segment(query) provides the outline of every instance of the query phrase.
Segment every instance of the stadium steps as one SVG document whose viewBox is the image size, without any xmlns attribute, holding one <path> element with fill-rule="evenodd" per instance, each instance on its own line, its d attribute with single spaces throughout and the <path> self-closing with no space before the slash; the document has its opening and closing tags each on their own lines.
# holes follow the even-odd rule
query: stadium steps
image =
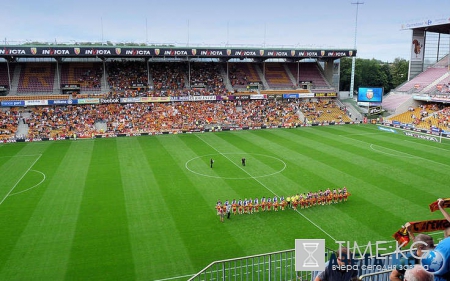
<svg viewBox="0 0 450 281">
<path fill-rule="evenodd" d="M 97 131 L 102 132 L 106 132 L 107 130 L 107 123 L 102 121 L 98 121 L 94 123 L 94 126 Z"/>
<path fill-rule="evenodd" d="M 254 68 L 256 71 L 259 77 L 261 82 L 262 82 L 264 89 L 270 89 L 270 88 L 267 81 L 266 80 L 264 76 L 260 66 L 257 63 L 256 65 L 255 63 Z"/>
<path fill-rule="evenodd" d="M 15 67 L 13 75 L 13 78 L 11 82 L 11 87 L 9 95 L 17 95 L 17 93 L 20 77 L 21 70 L 22 66 L 21 64 L 17 64 Z"/>
<path fill-rule="evenodd" d="M 110 87 L 108 82 L 107 82 L 109 77 L 108 72 L 104 72 L 103 74 L 105 77 L 102 76 L 101 81 L 101 92 L 104 93 L 108 92 L 110 91 Z"/>
<path fill-rule="evenodd" d="M 422 89 L 419 93 L 428 93 L 432 91 L 439 83 L 443 81 L 450 76 L 448 72 L 447 72 L 442 75 L 442 76 L 438 78 L 429 85 Z"/>
<path fill-rule="evenodd" d="M 234 92 L 234 90 L 232 86 L 229 78 L 222 64 L 219 65 L 219 70 L 220 74 L 222 77 L 223 81 L 225 81 L 225 85 L 228 92 Z"/>
<path fill-rule="evenodd" d="M 58 65 L 58 61 L 57 63 L 58 67 L 59 68 L 55 69 L 54 81 L 53 84 L 53 89 L 52 94 L 54 95 L 62 93 L 60 91 L 61 85 L 60 87 L 59 79 L 61 71 L 61 67 Z"/>
<path fill-rule="evenodd" d="M 287 65 L 288 64 L 283 64 L 284 69 L 287 74 L 293 85 L 297 87 L 298 85 L 298 83 Z"/>
<path fill-rule="evenodd" d="M 21 114 L 21 118 L 20 118 L 16 133 L 16 136 L 19 136 L 28 137 L 29 127 L 25 120 L 30 118 L 32 114 L 26 111 L 22 113 Z"/>
</svg>

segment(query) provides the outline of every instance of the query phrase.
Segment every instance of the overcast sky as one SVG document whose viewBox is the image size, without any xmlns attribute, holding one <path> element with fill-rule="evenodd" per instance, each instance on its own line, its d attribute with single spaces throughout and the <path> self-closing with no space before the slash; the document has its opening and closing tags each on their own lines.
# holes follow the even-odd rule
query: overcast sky
<svg viewBox="0 0 450 281">
<path fill-rule="evenodd" d="M 171 43 L 180 46 L 225 46 L 228 42 L 230 46 L 305 48 L 354 48 L 356 15 L 358 19 L 356 43 L 359 58 L 376 59 L 391 62 L 397 57 L 409 60 L 412 30 L 401 30 L 402 24 L 416 22 L 430 18 L 450 18 L 450 0 L 314 0 L 242 1 L 233 0 L 223 1 L 139 0 L 113 1 L 97 0 L 46 0 L 34 1 L 16 0 L 2 2 L 2 42 L 6 39 L 9 43 L 30 41 L 59 42 L 87 41 L 92 42 L 109 41 L 113 42 L 160 43 Z M 358 1 L 365 4 L 356 5 Z"/>
</svg>

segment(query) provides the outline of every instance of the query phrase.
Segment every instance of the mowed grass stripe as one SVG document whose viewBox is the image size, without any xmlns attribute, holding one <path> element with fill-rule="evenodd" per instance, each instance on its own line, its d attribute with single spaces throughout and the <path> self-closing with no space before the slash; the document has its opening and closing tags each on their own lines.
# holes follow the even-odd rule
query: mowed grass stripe
<svg viewBox="0 0 450 281">
<path fill-rule="evenodd" d="M 435 153 L 423 156 L 423 145 L 418 144 L 422 154 L 415 154 L 413 139 L 399 134 L 390 135 L 377 130 L 375 126 L 336 126 L 290 129 L 260 130 L 105 139 L 36 143 L 35 150 L 43 154 L 35 166 L 35 170 L 42 170 L 49 179 L 38 188 L 10 198 L 0 208 L 0 223 L 11 227 L 2 231 L 4 253 L 0 253 L 0 277 L 30 278 L 31 274 L 23 274 L 24 267 L 15 249 L 25 238 L 21 234 L 31 235 L 32 240 L 27 246 L 46 250 L 53 256 L 56 247 L 63 252 L 66 248 L 52 245 L 47 238 L 41 241 L 30 230 L 28 222 L 36 218 L 44 197 L 48 198 L 48 188 L 54 189 L 55 179 L 65 188 L 67 176 L 55 178 L 60 172 L 60 165 L 70 147 L 76 144 L 98 143 L 104 151 L 94 153 L 92 166 L 69 170 L 72 180 L 84 178 L 78 188 L 91 187 L 93 182 L 113 177 L 122 191 L 112 192 L 110 200 L 115 208 L 111 208 L 112 215 L 117 216 L 117 225 L 112 225 L 105 242 L 91 242 L 102 238 L 102 220 L 87 217 L 86 212 L 98 204 L 99 195 L 90 190 L 83 199 L 83 208 L 79 214 L 80 197 L 74 196 L 74 203 L 67 203 L 65 194 L 58 194 L 71 212 L 64 215 L 71 222 L 72 235 L 66 243 L 72 244 L 75 228 L 78 234 L 75 244 L 59 256 L 70 256 L 70 260 L 54 265 L 59 273 L 67 271 L 66 275 L 52 273 L 53 268 L 43 266 L 49 273 L 43 274 L 41 256 L 28 257 L 24 260 L 28 264 L 36 263 L 38 275 L 55 279 L 89 279 L 114 280 L 120 279 L 145 280 L 163 279 L 193 274 L 215 260 L 294 248 L 294 238 L 326 238 L 328 247 L 337 248 L 335 242 L 300 215 L 292 210 L 233 216 L 221 224 L 213 209 L 216 200 L 271 195 L 264 185 L 280 195 L 347 185 L 353 194 L 347 202 L 329 206 L 320 206 L 298 211 L 338 239 L 356 241 L 361 244 L 377 240 L 392 240 L 391 236 L 404 222 L 424 219 L 441 218 L 440 213 L 430 213 L 427 207 L 436 194 L 446 194 L 442 179 L 448 159 L 443 149 L 441 157 Z M 273 161 L 251 156 L 258 154 L 276 157 L 288 165 L 285 170 L 270 176 L 253 179 L 240 168 L 241 153 L 247 155 L 249 160 L 245 171 L 272 171 L 278 169 Z M 5 150 L 6 146 L 0 148 L 7 155 L 24 154 L 34 149 L 28 144 L 23 149 Z M 109 264 L 102 263 L 106 254 L 112 255 L 112 250 L 104 250 L 117 234 L 118 239 Z M 197 173 L 187 170 L 184 163 L 199 156 L 193 165 Z M 222 157 L 213 169 L 209 168 L 209 157 Z M 373 141 L 384 147 L 384 154 L 369 147 Z M 130 269 L 120 276 L 112 267 L 121 268 L 124 264 Z M 79 145 L 77 153 L 91 153 L 92 149 Z M 417 156 L 435 161 L 409 163 Z M 104 168 L 96 169 L 104 164 L 115 166 L 108 174 Z M 248 178 L 224 179 L 224 175 L 240 175 Z M 59 224 L 59 208 L 54 208 L 55 224 Z M 93 213 L 108 222 L 112 222 L 111 216 Z M 32 181 L 34 177 L 24 177 L 24 182 Z M 218 152 L 226 152 L 231 161 Z M 79 250 L 86 249 L 87 259 Z M 18 184 L 18 189 L 25 189 L 26 185 Z M 30 266 L 24 269 L 30 271 L 36 270 Z M 90 157 L 82 164 L 89 165 Z M 204 138 L 211 146 L 198 138 Z M 397 174 L 385 177 L 389 172 Z M 74 248 L 80 253 L 74 255 Z M 87 177 L 87 169 L 92 170 Z M 7 261 L 14 257 L 15 262 Z"/>
<path fill-rule="evenodd" d="M 20 194 L 6 197 L 4 202 L 0 206 L 0 225 L 4 226 L 1 231 L 0 271 L 1 272 L 22 233 L 27 226 L 28 222 L 48 184 L 49 180 L 46 180 L 31 190 Z M 24 143 L 17 146 L 13 144 L 6 146 L 2 152 L 9 155 L 13 152 L 18 155 L 12 157 L 20 158 L 25 157 L 40 157 L 38 162 L 36 162 L 32 168 L 43 172 L 48 179 L 52 177 L 70 145 L 58 146 L 52 145 L 52 143 L 46 143 L 45 145 L 34 143 Z M 41 174 L 37 181 L 33 180 L 36 173 L 29 171 L 18 183 L 12 192 L 19 192 L 38 184 L 42 179 Z M 22 176 L 27 171 L 21 170 L 17 166 L 11 171 L 11 175 L 18 177 Z M 3 158 L 8 160 L 11 156 Z"/>
<path fill-rule="evenodd" d="M 13 157 L 9 157 L 0 167 L 0 173 L 1 177 L 0 186 L 0 207 L 10 194 L 14 192 L 15 189 L 20 182 L 32 168 L 41 155 L 22 156 L 18 155 Z M 17 173 L 17 171 L 21 171 L 21 173 Z M 1 160 L 5 160 L 5 158 Z"/>
<path fill-rule="evenodd" d="M 364 181 L 364 182 L 369 183 L 373 186 L 379 185 L 380 187 L 376 189 L 371 188 L 372 192 L 376 192 L 377 196 L 384 197 L 398 196 L 398 206 L 403 206 L 398 211 L 405 211 L 410 212 L 419 211 L 422 207 L 424 212 L 427 208 L 416 204 L 412 204 L 409 200 L 405 199 L 402 193 L 398 193 L 397 190 L 390 188 L 391 184 L 397 186 L 402 185 L 406 188 L 411 188 L 411 183 L 424 181 L 421 178 L 401 167 L 409 163 L 402 161 L 396 165 L 395 162 L 400 160 L 396 158 L 386 160 L 387 156 L 379 158 L 371 156 L 377 153 L 372 151 L 368 144 L 366 150 L 350 149 L 352 145 L 340 146 L 338 150 L 335 145 L 331 145 L 324 138 L 335 139 L 334 135 L 327 132 L 330 130 L 324 130 L 319 134 L 315 131 L 303 136 L 311 139 L 309 143 L 304 139 L 296 141 L 308 144 L 308 153 L 323 155 L 323 162 L 344 174 L 345 172 Z M 378 205 L 382 208 L 387 209 L 387 203 L 381 201 Z M 396 173 L 403 173 L 407 177 L 398 178 Z M 348 184 L 344 183 L 348 188 L 352 188 Z M 390 164 L 389 160 L 395 164 Z M 340 141 L 336 139 L 335 143 Z"/>
<path fill-rule="evenodd" d="M 47 154 L 35 165 L 37 169 L 44 171 L 48 176 L 48 180 L 43 187 L 12 197 L 18 207 L 27 207 L 25 199 L 21 204 L 20 199 L 36 193 L 40 196 L 34 198 L 37 202 L 22 233 L 18 233 L 19 237 L 4 264 L 0 273 L 0 280 L 63 280 L 65 276 L 71 247 L 78 215 L 79 207 L 83 191 L 84 179 L 83 175 L 86 175 L 91 153 L 92 145 L 85 143 L 66 142 L 63 146 L 53 150 L 52 143 L 47 143 L 48 149 Z M 41 144 L 30 144 L 30 149 L 39 150 Z M 25 213 L 23 217 L 13 218 L 11 221 L 25 219 Z M 62 155 L 53 155 L 57 150 Z M 50 168 L 54 168 L 54 171 L 46 171 Z"/>
<path fill-rule="evenodd" d="M 449 140 L 444 138 L 442 143 L 438 143 L 420 139 L 404 135 L 404 131 L 396 128 L 391 128 L 398 133 L 385 132 L 378 129 L 378 126 L 362 126 L 357 128 L 368 133 L 352 134 L 350 132 L 355 130 L 349 127 L 334 127 L 329 130 L 337 130 L 344 132 L 341 136 L 355 139 L 364 138 L 362 139 L 368 138 L 373 139 L 375 145 L 385 146 L 383 144 L 389 143 L 391 148 L 391 146 L 398 147 L 399 155 L 402 151 L 405 155 L 413 153 L 417 157 L 427 159 L 432 158 L 434 163 L 439 163 L 444 165 L 448 165 L 448 163 L 444 161 L 446 157 L 450 157 L 450 151 Z"/>
<path fill-rule="evenodd" d="M 157 158 L 154 152 L 164 148 L 160 146 L 157 138 L 149 137 L 142 138 L 123 138 L 117 139 L 117 144 L 122 182 L 126 205 L 126 209 L 129 225 L 130 238 L 136 275 L 136 280 L 152 280 L 166 276 L 179 275 L 183 272 L 192 272 L 189 262 L 176 263 L 177 260 L 186 261 L 189 256 L 178 234 L 176 226 L 170 211 L 172 198 L 165 198 L 160 190 L 165 188 L 157 183 L 155 171 L 151 168 L 151 163 L 164 163 L 164 159 Z"/>
<path fill-rule="evenodd" d="M 411 190 L 410 195 L 417 194 L 418 191 L 423 195 L 427 195 L 431 198 L 436 198 L 439 194 L 439 190 L 445 189 L 448 184 L 450 177 L 446 171 L 444 164 L 433 161 L 434 157 L 430 155 L 433 159 L 426 159 L 421 156 L 416 154 L 416 150 L 412 148 L 408 148 L 409 144 L 401 141 L 397 143 L 393 140 L 398 137 L 392 134 L 389 140 L 387 136 L 383 134 L 376 139 L 376 135 L 358 136 L 358 139 L 353 141 L 354 145 L 368 146 L 373 153 L 370 159 L 376 160 L 381 163 L 391 166 L 390 170 L 385 170 L 382 177 L 393 181 L 397 181 L 410 188 L 415 188 L 418 190 Z M 430 189 L 428 185 L 430 181 L 434 182 L 434 189 Z M 398 177 L 396 175 L 406 173 L 405 177 Z M 373 169 L 378 169 L 379 165 L 373 166 Z M 382 143 L 378 138 L 385 139 Z M 440 156 L 439 159 L 445 159 L 445 157 Z M 391 191 L 396 193 L 396 190 Z"/>
<path fill-rule="evenodd" d="M 424 194 L 428 193 L 433 198 L 436 196 L 427 186 L 430 180 L 434 178 L 436 173 L 441 173 L 442 169 L 427 169 L 420 157 L 413 154 L 415 152 L 405 153 L 396 149 L 401 148 L 402 142 L 395 146 L 390 146 L 389 142 L 383 145 L 374 145 L 374 143 L 381 143 L 373 138 L 372 135 L 364 136 L 359 135 L 357 140 L 338 138 L 334 143 L 346 143 L 350 144 L 341 147 L 353 154 L 343 153 L 341 155 L 342 159 L 349 159 L 360 167 L 359 172 L 368 171 L 364 174 L 369 181 L 370 177 L 374 182 L 384 180 L 387 187 L 391 184 L 397 182 L 409 188 L 418 188 L 414 191 Z M 318 136 L 334 139 L 333 129 L 329 129 L 321 132 Z M 398 196 L 404 197 L 404 195 L 393 188 L 388 190 Z M 438 189 L 445 188 L 446 184 L 435 183 Z M 398 173 L 407 175 L 403 177 L 397 177 Z M 410 194 L 415 194 L 412 189 Z M 361 150 L 354 147 L 362 148 Z M 358 153 L 361 157 L 357 157 Z M 312 133 L 317 135 L 317 132 Z"/>
<path fill-rule="evenodd" d="M 413 174 L 409 173 L 407 169 L 400 169 L 401 165 L 396 164 L 390 165 L 386 163 L 385 168 L 381 169 L 370 170 L 372 166 L 376 168 L 382 164 L 372 163 L 369 156 L 366 160 L 358 162 L 367 164 L 360 167 L 352 167 L 340 161 L 339 169 L 343 172 L 347 171 L 347 173 L 362 180 L 363 182 L 356 181 L 352 184 L 347 184 L 351 191 L 355 187 L 359 189 L 366 199 L 372 199 L 376 198 L 383 199 L 385 198 L 390 200 L 376 200 L 378 206 L 382 207 L 376 211 L 379 216 L 388 217 L 385 210 L 389 210 L 394 215 L 390 215 L 390 220 L 395 221 L 399 221 L 399 224 L 403 224 L 405 220 L 398 216 L 404 213 L 418 217 L 425 217 L 428 212 L 427 204 L 423 204 L 424 197 L 418 197 L 417 194 L 422 194 L 426 197 L 426 193 L 420 191 L 423 187 L 427 188 L 428 185 L 422 186 L 423 180 Z M 444 187 L 437 188 L 434 192 L 442 194 Z M 434 196 L 430 195 L 426 202 L 435 201 Z M 404 178 L 413 177 L 419 184 Z M 387 221 L 382 222 L 387 223 L 386 228 L 381 227 L 380 229 L 389 229 Z M 323 133 L 318 135 L 324 137 L 328 135 Z M 370 210 L 372 205 L 367 205 L 367 209 Z M 328 127 L 322 131 L 329 131 Z M 355 161 L 358 161 L 358 157 L 354 157 Z M 360 215 L 363 222 L 364 216 Z M 369 204 L 375 200 L 369 200 Z M 405 180 L 409 184 L 404 184 Z M 414 189 L 419 190 L 415 193 Z M 394 193 L 392 195 L 386 192 Z M 316 134 L 317 130 L 312 133 Z M 400 174 L 405 176 L 399 177 Z"/>
<path fill-rule="evenodd" d="M 321 189 L 342 187 L 346 184 L 336 184 L 336 181 L 341 181 L 343 175 L 335 174 L 328 176 L 329 172 L 335 172 L 329 167 L 320 167 L 328 164 L 309 159 L 299 152 L 307 151 L 297 144 L 294 138 L 290 137 L 284 138 L 282 134 L 286 134 L 292 130 L 275 130 L 270 132 L 262 133 L 259 131 L 255 131 L 243 133 L 236 133 L 236 136 L 245 136 L 248 141 L 252 141 L 256 144 L 265 144 L 270 145 L 270 150 L 278 152 L 280 157 L 286 159 L 288 166 L 287 172 L 282 174 L 289 176 L 288 172 L 292 169 L 291 175 L 299 174 L 291 184 L 282 184 L 286 180 L 281 180 L 278 176 L 279 185 L 285 185 L 285 188 L 291 188 L 291 194 L 295 194 L 310 191 L 317 191 Z M 342 239 L 343 235 L 339 235 L 341 220 L 334 219 L 337 215 L 343 220 L 351 224 L 351 218 L 346 214 L 340 212 L 341 205 L 331 205 L 299 211 L 313 221 L 333 237 L 337 239 Z M 359 222 L 359 232 L 373 233 L 373 229 L 369 226 L 363 227 Z M 330 216 L 324 215 L 325 210 L 329 211 Z M 303 182 L 309 182 L 302 187 Z M 337 228 L 337 232 L 332 231 Z M 266 136 L 269 140 L 265 141 Z M 279 143 L 278 145 L 274 141 Z"/>
<path fill-rule="evenodd" d="M 94 141 L 94 148 L 87 159 L 82 165 L 89 170 L 82 179 L 85 181 L 78 188 L 84 188 L 79 208 L 79 213 L 70 254 L 66 279 L 71 280 L 99 280 L 112 279 L 121 280 L 134 279 L 134 266 L 129 238 L 128 223 L 125 207 L 125 203 L 116 144 L 116 139 Z"/>
<path fill-rule="evenodd" d="M 323 144 L 320 140 L 315 140 L 313 134 L 301 132 L 293 130 L 281 130 L 276 132 L 272 131 L 268 134 L 273 134 L 277 138 L 279 143 L 286 143 L 285 148 L 292 144 L 302 155 L 297 157 L 302 166 L 298 173 L 304 173 L 305 170 L 316 175 L 312 176 L 320 182 L 321 177 L 326 182 L 332 182 L 330 186 L 321 185 L 316 188 L 309 188 L 314 191 L 320 189 L 347 186 L 352 194 L 352 197 L 358 196 L 359 187 L 367 186 L 366 192 L 375 192 L 381 197 L 393 197 L 388 192 L 378 187 L 375 182 L 366 181 L 366 175 L 353 172 L 360 167 L 344 159 L 349 157 L 345 157 L 346 152 L 337 148 L 330 147 L 330 145 Z M 368 209 L 380 208 L 379 215 L 393 216 L 389 212 L 385 211 L 388 208 L 392 208 L 388 202 L 378 201 L 373 202 L 366 196 L 362 196 L 361 199 L 366 201 L 365 203 Z M 362 162 L 366 162 L 370 159 L 362 159 Z M 298 134 L 302 135 L 294 137 L 292 134 Z M 293 151 L 289 154 L 294 155 L 297 153 Z M 359 216 L 359 214 L 352 214 L 352 216 Z M 367 224 L 368 228 L 374 227 Z M 357 158 L 360 156 L 354 155 L 353 157 Z M 336 222 L 332 220 L 331 225 Z M 321 155 L 315 158 L 314 155 Z M 268 135 L 264 134 L 265 138 Z M 304 160 L 305 157 L 310 157 Z"/>
<path fill-rule="evenodd" d="M 193 197 L 192 200 L 184 200 L 185 204 L 192 204 L 192 211 L 191 216 L 199 218 L 203 218 L 196 223 L 189 222 L 189 229 L 195 229 L 194 233 L 188 238 L 193 251 L 197 252 L 201 257 L 211 257 L 206 261 L 211 262 L 216 259 L 225 259 L 231 256 L 242 256 L 260 253 L 262 249 L 254 246 L 263 241 L 271 241 L 278 226 L 273 224 L 265 224 L 263 219 L 257 215 L 252 215 L 232 216 L 231 220 L 226 219 L 224 223 L 221 224 L 214 208 L 218 198 L 224 202 L 227 198 L 231 203 L 232 198 L 239 199 L 250 198 L 249 194 L 258 195 L 263 194 L 261 185 L 252 179 L 244 179 L 230 180 L 219 178 L 211 178 L 199 176 L 184 169 L 186 176 L 190 181 L 189 185 L 196 189 L 199 197 L 203 197 L 203 200 Z M 198 155 L 211 154 L 212 147 L 205 144 L 199 145 L 194 145 L 200 143 L 196 135 L 192 136 L 181 136 L 167 140 L 163 143 L 168 151 L 170 147 L 178 147 L 177 151 L 174 155 L 179 159 L 178 163 L 183 163 L 193 155 L 189 148 L 194 146 Z M 247 236 L 248 232 L 258 232 L 258 242 L 255 243 L 253 235 Z M 228 159 L 224 159 L 225 163 L 214 163 L 218 165 L 214 169 L 218 170 L 227 162 L 233 161 Z M 250 192 L 249 184 L 258 188 L 257 192 Z M 198 261 L 195 264 L 197 269 L 206 266 Z M 233 164 L 235 173 L 243 173 L 240 169 Z M 263 224 L 266 231 L 261 231 L 257 226 Z M 204 169 L 209 171 L 210 167 L 205 165 Z M 273 195 L 269 193 L 264 189 L 264 194 Z M 223 143 L 221 147 L 230 146 Z M 269 249 L 275 246 L 272 242 Z M 184 143 L 179 143 L 178 139 L 182 140 Z M 240 152 L 236 150 L 238 156 Z M 202 138 L 207 135 L 201 135 Z"/>
<path fill-rule="evenodd" d="M 357 141 L 363 141 L 372 143 L 373 150 L 380 150 L 380 153 L 396 155 L 403 158 L 418 159 L 425 170 L 429 165 L 424 165 L 423 161 L 431 162 L 429 164 L 438 165 L 443 168 L 450 167 L 445 160 L 445 157 L 450 157 L 450 147 L 443 143 L 437 143 L 406 136 L 405 137 L 399 129 L 397 134 L 387 132 L 379 131 L 379 133 L 373 132 L 375 129 L 371 127 L 372 133 L 345 136 L 347 135 L 340 135 L 343 137 L 348 137 Z M 385 151 L 381 150 L 381 148 L 386 147 Z M 332 130 L 337 130 L 337 128 L 333 128 Z"/>
<path fill-rule="evenodd" d="M 273 240 L 273 235 L 280 235 L 280 229 L 285 230 L 284 225 L 289 225 L 287 236 L 283 233 L 286 238 L 300 235 L 302 226 L 303 227 L 312 225 L 305 218 L 300 216 L 292 210 L 285 211 L 260 213 L 251 215 L 239 215 L 232 218 L 232 222 L 239 221 L 238 225 L 234 224 L 233 227 L 239 229 L 234 229 L 233 234 L 239 243 L 240 248 L 246 249 L 247 255 L 255 254 L 254 242 L 253 235 L 243 235 L 243 233 L 254 232 L 258 232 L 258 241 L 272 241 L 267 243 L 267 249 L 276 249 Z M 274 194 L 267 186 L 267 180 L 271 178 L 279 179 L 277 183 L 277 187 L 282 186 L 284 179 L 281 173 L 268 177 L 257 178 L 248 180 L 237 180 L 229 184 L 234 185 L 234 189 L 242 195 L 235 199 L 242 199 L 252 197 L 268 197 L 272 198 Z M 229 138 L 230 142 L 226 142 L 222 139 L 227 137 L 227 133 L 221 133 L 209 135 L 202 135 L 201 138 L 207 138 L 208 143 L 214 143 L 218 152 L 227 151 L 236 151 L 236 154 L 245 153 L 240 150 L 242 144 L 237 136 L 246 132 L 239 132 L 231 138 Z M 290 219 L 294 219 L 297 223 L 287 223 L 280 221 L 277 223 L 266 224 L 264 219 L 279 218 L 283 215 L 289 216 Z M 255 165 L 264 169 L 267 163 L 249 161 L 248 165 Z M 317 228 L 312 231 L 317 236 L 325 238 L 327 235 Z M 247 186 L 249 181 L 256 183 L 256 188 L 250 191 Z M 259 154 L 264 154 L 264 149 L 258 149 Z M 232 200 L 233 197 L 229 196 L 222 200 L 228 199 Z M 278 245 L 283 244 L 284 240 L 280 240 Z M 287 243 L 289 246 L 291 248 L 293 244 Z M 252 155 L 252 150 L 247 153 Z M 245 226 L 240 224 L 247 222 Z M 271 155 L 271 153 L 266 154 Z"/>
<path fill-rule="evenodd" d="M 217 196 L 213 194 L 221 188 L 227 186 L 219 179 L 212 179 L 199 176 L 188 171 L 185 167 L 185 163 L 195 155 L 200 155 L 209 154 L 209 150 L 196 154 L 189 147 L 189 143 L 196 143 L 200 141 L 193 135 L 181 135 L 169 138 L 159 137 L 160 145 L 164 148 L 158 150 L 159 159 L 168 159 L 167 167 L 161 167 L 161 171 L 170 169 L 170 177 L 159 178 L 159 182 L 168 181 L 170 189 L 163 189 L 162 192 L 170 200 L 177 202 L 170 212 L 175 222 L 179 234 L 189 255 L 189 259 L 184 261 L 190 261 L 192 267 L 191 274 L 203 267 L 208 263 L 214 261 L 209 258 L 204 258 L 213 256 L 219 259 L 226 257 L 230 253 L 230 249 L 221 246 L 222 243 L 229 245 L 235 245 L 234 249 L 234 253 L 245 255 L 232 235 L 229 235 L 228 231 L 225 227 L 221 226 L 214 207 L 217 200 Z M 221 229 L 220 239 L 216 236 L 217 226 Z M 209 165 L 205 165 L 204 169 L 211 169 Z"/>
</svg>

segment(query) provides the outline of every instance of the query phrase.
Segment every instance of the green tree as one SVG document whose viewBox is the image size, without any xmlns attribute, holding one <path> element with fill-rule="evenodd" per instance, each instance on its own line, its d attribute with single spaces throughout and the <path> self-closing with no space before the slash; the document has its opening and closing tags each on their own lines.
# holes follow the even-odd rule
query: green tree
<svg viewBox="0 0 450 281">
<path fill-rule="evenodd" d="M 397 59 L 391 64 L 374 59 L 361 59 L 357 58 L 355 64 L 354 90 L 356 91 L 359 87 L 383 87 L 385 93 L 387 93 L 405 81 L 406 81 L 408 68 L 408 61 L 401 59 Z M 352 62 L 351 58 L 342 58 L 340 66 L 340 91 L 349 91 L 351 79 L 351 68 Z"/>
<path fill-rule="evenodd" d="M 409 64 L 405 59 L 397 58 L 396 58 L 392 64 L 391 67 L 392 80 L 392 84 L 393 88 L 397 87 L 406 81 L 407 81 Z"/>
</svg>

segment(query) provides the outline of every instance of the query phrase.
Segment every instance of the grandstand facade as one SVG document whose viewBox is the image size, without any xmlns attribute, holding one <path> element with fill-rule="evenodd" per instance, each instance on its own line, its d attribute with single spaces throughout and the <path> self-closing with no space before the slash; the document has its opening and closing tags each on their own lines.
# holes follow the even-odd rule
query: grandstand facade
<svg viewBox="0 0 450 281">
<path fill-rule="evenodd" d="M 445 133 L 449 132 L 448 122 L 447 105 L 450 101 L 450 19 L 446 18 L 439 18 L 435 19 L 430 19 L 402 25 L 402 29 L 407 30 L 411 30 L 411 46 L 408 79 L 407 81 L 393 90 L 384 97 L 382 104 L 383 109 L 388 112 L 389 117 L 387 119 L 390 124 L 431 132 L 441 132 Z"/>
<path fill-rule="evenodd" d="M 0 90 L 3 95 L 62 94 L 71 90 L 81 93 L 93 94 L 133 87 L 158 90 L 164 82 L 156 76 L 164 75 L 165 67 L 160 64 L 174 63 L 169 71 L 177 71 L 178 79 L 183 81 L 179 88 L 207 87 L 211 88 L 212 81 L 206 81 L 199 71 L 207 72 L 212 70 L 215 79 L 222 80 L 228 91 L 245 90 L 252 84 L 264 89 L 295 89 L 301 87 L 307 87 L 329 91 L 336 89 L 340 85 L 330 85 L 334 75 L 338 75 L 332 63 L 342 57 L 351 57 L 356 55 L 356 50 L 326 49 L 320 50 L 232 48 L 191 48 L 131 46 L 111 46 L 51 45 L 46 46 L 36 45 L 0 46 L 0 76 Z M 119 75 L 124 76 L 117 67 L 117 61 L 129 61 L 125 65 L 130 71 L 125 75 L 132 75 L 119 85 L 114 80 Z M 302 64 L 303 61 L 320 61 L 321 65 Z"/>
</svg>

